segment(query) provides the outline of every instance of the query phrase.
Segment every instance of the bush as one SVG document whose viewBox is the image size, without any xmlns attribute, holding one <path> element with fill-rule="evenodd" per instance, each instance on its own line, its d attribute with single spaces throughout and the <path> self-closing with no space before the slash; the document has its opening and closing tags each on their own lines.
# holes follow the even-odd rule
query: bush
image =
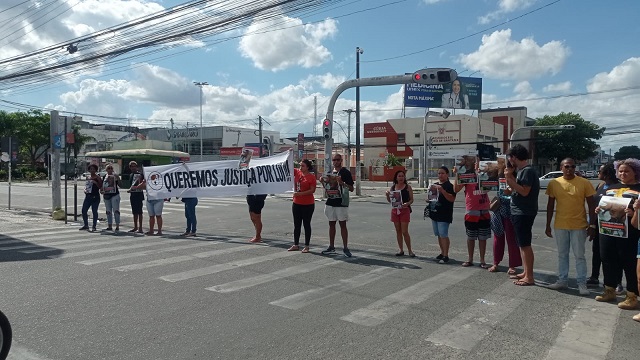
<svg viewBox="0 0 640 360">
<path fill-rule="evenodd" d="M 8 178 L 7 174 L 8 174 L 6 170 L 0 170 L 0 180 L 4 181 L 8 180 Z"/>
</svg>

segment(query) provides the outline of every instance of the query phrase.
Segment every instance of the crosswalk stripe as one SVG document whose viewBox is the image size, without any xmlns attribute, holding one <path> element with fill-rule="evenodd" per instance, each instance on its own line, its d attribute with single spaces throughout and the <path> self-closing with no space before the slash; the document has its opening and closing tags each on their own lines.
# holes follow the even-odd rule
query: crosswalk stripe
<svg viewBox="0 0 640 360">
<path fill-rule="evenodd" d="M 140 270 L 152 267 L 198 259 L 212 257 L 218 255 L 230 254 L 236 252 L 244 251 L 259 248 L 251 245 L 243 245 L 224 249 L 215 250 L 197 253 L 186 256 L 181 256 L 156 260 L 147 262 L 117 267 L 112 269 L 120 271 L 127 271 Z"/>
<path fill-rule="evenodd" d="M 128 238 L 126 239 L 116 240 L 112 240 L 106 243 L 104 242 L 94 241 L 87 243 L 67 245 L 60 245 L 56 247 L 48 247 L 48 244 L 36 245 L 38 249 L 25 250 L 19 251 L 22 253 L 28 254 L 46 252 L 58 250 L 71 250 L 79 248 L 99 246 L 117 244 L 130 242 L 134 240 L 134 238 Z M 42 248 L 46 245 L 47 247 Z"/>
<path fill-rule="evenodd" d="M 212 241 L 210 242 L 199 242 L 196 244 L 191 244 L 158 249 L 141 251 L 139 252 L 128 253 L 110 256 L 77 262 L 80 264 L 87 265 L 93 265 L 108 262 L 122 260 L 136 257 L 140 257 L 164 252 L 202 247 L 220 244 L 222 242 L 216 241 Z"/>
<path fill-rule="evenodd" d="M 96 241 L 96 239 L 86 238 L 84 239 L 66 240 L 62 241 L 54 242 L 49 243 L 49 242 L 35 244 L 31 243 L 28 245 L 22 245 L 7 247 L 0 247 L 0 251 L 25 249 L 38 248 L 45 246 L 47 247 L 51 247 L 55 246 L 75 243 L 92 241 Z M 24 242 L 23 240 L 18 242 Z"/>
<path fill-rule="evenodd" d="M 10 237 L 14 235 L 22 234 L 27 233 L 31 233 L 35 231 L 42 231 L 40 230 L 47 231 L 55 230 L 58 231 L 65 231 L 63 230 L 62 230 L 58 227 L 36 228 L 28 227 L 30 228 L 24 228 L 22 227 L 16 230 L 4 231 L 0 235 L 0 237 Z"/>
<path fill-rule="evenodd" d="M 361 287 L 378 280 L 400 270 L 386 267 L 381 267 L 348 279 L 342 279 L 337 283 L 320 288 L 312 289 L 289 296 L 283 298 L 269 303 L 272 305 L 279 306 L 289 309 L 296 310 L 347 291 Z"/>
<path fill-rule="evenodd" d="M 128 250 L 161 245 L 165 245 L 168 243 L 164 241 L 159 241 L 157 242 L 146 242 L 138 244 L 97 249 L 83 251 L 70 253 L 64 253 L 57 255 L 51 255 L 47 257 L 54 259 L 59 258 L 67 258 L 83 256 L 115 251 Z M 172 240 L 171 243 L 182 243 L 190 240 Z"/>
<path fill-rule="evenodd" d="M 525 296 L 513 294 L 514 288 L 512 281 L 509 281 L 496 288 L 491 292 L 485 295 L 475 303 L 467 308 L 450 321 L 445 324 L 428 336 L 426 340 L 438 345 L 445 345 L 449 347 L 466 351 L 470 351 L 474 348 L 487 336 L 494 330 L 496 325 L 503 320 L 519 307 L 525 300 Z M 531 291 L 531 289 L 524 288 L 523 291 Z"/>
<path fill-rule="evenodd" d="M 271 273 L 263 274 L 248 278 L 246 278 L 206 288 L 206 290 L 222 293 L 228 293 L 237 291 L 274 281 L 287 278 L 314 271 L 322 268 L 369 257 L 371 255 L 366 255 L 364 256 L 336 259 L 335 258 L 323 259 L 308 263 L 288 267 Z"/>
<path fill-rule="evenodd" d="M 36 237 L 66 233 L 72 234 L 73 233 L 79 233 L 77 228 L 72 229 L 58 229 L 54 231 L 37 232 L 33 232 L 37 229 L 31 229 L 23 231 L 20 233 L 9 233 L 9 235 L 4 234 L 7 237 L 16 237 L 12 235 L 17 235 L 20 239 Z"/>
<path fill-rule="evenodd" d="M 342 320 L 366 326 L 374 326 L 379 325 L 385 322 L 390 318 L 399 314 L 407 310 L 410 305 L 417 304 L 425 301 L 438 292 L 443 290 L 464 280 L 476 273 L 475 271 L 469 271 L 469 269 L 460 267 L 449 270 L 415 284 L 373 303 L 366 307 L 356 310 L 345 316 L 341 317 Z"/>
<path fill-rule="evenodd" d="M 589 298 L 585 298 L 580 301 L 573 313 L 569 321 L 565 323 L 556 341 L 549 351 L 545 359 L 590 360 L 602 359 L 606 358 L 613 344 L 615 330 L 617 325 L 617 320 L 621 312 L 617 306 L 607 303 L 597 302 Z"/>
<path fill-rule="evenodd" d="M 12 250 L 24 248 L 53 245 L 48 241 L 60 240 L 64 240 L 68 243 L 105 239 L 106 238 L 100 237 L 100 232 L 90 236 L 87 232 L 80 232 L 76 231 L 76 232 L 65 233 L 57 235 L 48 235 L 43 238 L 39 238 L 35 237 L 26 239 L 22 238 L 15 238 L 15 240 L 0 240 L 0 245 L 3 245 L 15 243 L 23 243 L 28 242 L 22 247 L 0 247 L 0 250 Z M 59 244 L 64 244 L 64 242 L 59 242 Z"/>
<path fill-rule="evenodd" d="M 174 282 L 191 279 L 197 277 L 214 274 L 220 272 L 241 267 L 286 257 L 294 255 L 300 255 L 296 252 L 289 252 L 281 251 L 272 254 L 246 259 L 229 262 L 192 270 L 164 276 L 160 277 L 161 280 L 170 282 Z"/>
</svg>

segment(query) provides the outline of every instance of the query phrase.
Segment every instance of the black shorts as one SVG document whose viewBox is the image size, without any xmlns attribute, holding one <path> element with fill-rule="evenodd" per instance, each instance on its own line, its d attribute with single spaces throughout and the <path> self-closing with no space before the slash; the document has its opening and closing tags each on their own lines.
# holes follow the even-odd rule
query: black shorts
<svg viewBox="0 0 640 360">
<path fill-rule="evenodd" d="M 143 209 L 144 195 L 141 191 L 140 193 L 131 193 L 130 196 L 130 201 L 132 212 L 132 214 L 136 215 L 140 215 L 143 214 Z"/>
<path fill-rule="evenodd" d="M 256 214 L 261 214 L 261 210 L 262 210 L 265 204 L 266 195 L 247 195 L 246 199 L 247 203 L 249 206 L 249 211 Z"/>
<path fill-rule="evenodd" d="M 512 215 L 511 219 L 514 229 L 515 234 L 516 242 L 520 248 L 525 247 L 531 246 L 532 242 L 532 228 L 534 224 L 535 215 Z"/>
<path fill-rule="evenodd" d="M 477 222 L 472 222 L 468 221 L 464 221 L 467 239 L 472 240 L 487 240 L 491 235 L 491 226 L 490 219 L 482 219 Z"/>
</svg>

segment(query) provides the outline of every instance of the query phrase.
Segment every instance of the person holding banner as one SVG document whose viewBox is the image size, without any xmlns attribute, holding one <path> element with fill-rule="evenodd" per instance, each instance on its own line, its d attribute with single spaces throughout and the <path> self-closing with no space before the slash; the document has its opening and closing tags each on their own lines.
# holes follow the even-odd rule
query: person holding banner
<svg viewBox="0 0 640 360">
<path fill-rule="evenodd" d="M 128 232 L 136 233 L 137 232 L 143 234 L 143 209 L 144 195 L 143 191 L 146 187 L 146 183 L 143 174 L 139 171 L 137 162 L 132 161 L 128 164 L 131 171 L 130 177 L 131 181 L 131 188 L 126 192 L 130 193 L 130 203 L 134 220 L 134 228 Z"/>
<path fill-rule="evenodd" d="M 451 92 L 442 94 L 441 108 L 466 109 L 470 109 L 469 99 L 468 95 L 464 89 L 463 85 L 459 79 L 457 79 L 452 82 L 451 87 Z"/>
<path fill-rule="evenodd" d="M 302 251 L 304 253 L 309 253 L 309 248 L 311 236 L 311 221 L 315 207 L 315 202 L 314 193 L 316 189 L 316 179 L 315 175 L 311 173 L 312 169 L 312 163 L 307 159 L 300 161 L 300 169 L 294 169 L 294 189 L 292 210 L 294 225 L 294 244 L 287 251 L 298 251 L 301 232 L 301 227 L 304 226 L 305 234 L 305 245 Z"/>
<path fill-rule="evenodd" d="M 197 236 L 196 231 L 197 224 L 196 211 L 196 207 L 198 203 L 198 197 L 184 197 L 180 200 L 184 203 L 185 209 L 185 216 L 187 224 L 185 233 L 181 234 L 181 236 L 186 237 L 193 237 Z"/>
<path fill-rule="evenodd" d="M 88 230 L 88 211 L 91 207 L 93 218 L 93 225 L 91 231 L 95 232 L 98 218 L 98 209 L 100 201 L 100 190 L 102 187 L 102 180 L 98 174 L 97 176 L 98 166 L 94 164 L 90 164 L 88 168 L 90 175 L 86 178 L 85 193 L 85 197 L 81 211 L 84 225 L 78 230 Z"/>
<path fill-rule="evenodd" d="M 261 211 L 265 204 L 266 194 L 254 195 L 250 194 L 246 196 L 246 199 L 249 209 L 250 218 L 254 226 L 255 230 L 255 236 L 248 241 L 254 243 L 259 243 L 262 241 L 261 238 L 262 225 L 261 216 Z"/>
<path fill-rule="evenodd" d="M 638 198 L 640 194 L 640 160 L 631 158 L 621 161 L 615 161 L 614 164 L 620 183 L 611 185 L 596 208 L 596 213 L 603 211 L 602 207 L 607 197 L 625 198 L 630 199 L 630 204 L 623 210 L 626 217 L 632 220 L 631 226 L 627 226 L 626 237 L 617 237 L 603 233 L 599 233 L 600 249 L 604 280 L 604 293 L 596 297 L 596 301 L 605 302 L 615 301 L 617 299 L 615 287 L 620 279 L 620 272 L 623 271 L 627 282 L 627 290 L 625 300 L 617 304 L 619 308 L 631 310 L 637 308 L 638 284 L 637 264 L 638 244 L 640 237 L 636 213 Z M 600 230 L 604 226 L 599 216 Z M 632 222 L 635 217 L 636 223 Z"/>
<path fill-rule="evenodd" d="M 119 187 L 120 179 L 118 175 L 114 173 L 114 169 L 112 164 L 108 164 L 106 167 L 106 174 L 103 179 L 103 186 L 100 192 L 103 194 L 106 211 L 108 228 L 107 226 L 106 231 L 112 231 L 113 220 L 115 220 L 115 231 L 119 232 L 120 216 L 120 203 L 121 199 L 119 191 Z"/>
<path fill-rule="evenodd" d="M 395 256 L 404 256 L 403 243 L 403 238 L 410 257 L 416 256 L 412 250 L 411 239 L 408 229 L 411 215 L 411 205 L 413 202 L 413 191 L 410 185 L 406 181 L 406 175 L 403 170 L 399 170 L 394 174 L 393 184 L 390 189 L 386 191 L 386 197 L 388 202 L 392 204 L 391 219 L 394 225 L 396 232 L 396 240 L 400 251 Z"/>
</svg>

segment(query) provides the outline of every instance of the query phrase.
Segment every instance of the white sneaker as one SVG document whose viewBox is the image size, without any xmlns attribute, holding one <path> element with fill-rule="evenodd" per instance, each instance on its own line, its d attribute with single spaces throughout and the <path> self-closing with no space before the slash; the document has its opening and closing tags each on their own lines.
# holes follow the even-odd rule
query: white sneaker
<svg viewBox="0 0 640 360">
<path fill-rule="evenodd" d="M 549 289 L 556 290 L 561 290 L 566 289 L 568 288 L 568 284 L 566 282 L 558 281 L 557 282 L 548 286 Z"/>
<path fill-rule="evenodd" d="M 588 289 L 586 284 L 578 284 L 578 288 L 580 296 L 581 295 L 589 295 L 590 293 Z"/>
</svg>

